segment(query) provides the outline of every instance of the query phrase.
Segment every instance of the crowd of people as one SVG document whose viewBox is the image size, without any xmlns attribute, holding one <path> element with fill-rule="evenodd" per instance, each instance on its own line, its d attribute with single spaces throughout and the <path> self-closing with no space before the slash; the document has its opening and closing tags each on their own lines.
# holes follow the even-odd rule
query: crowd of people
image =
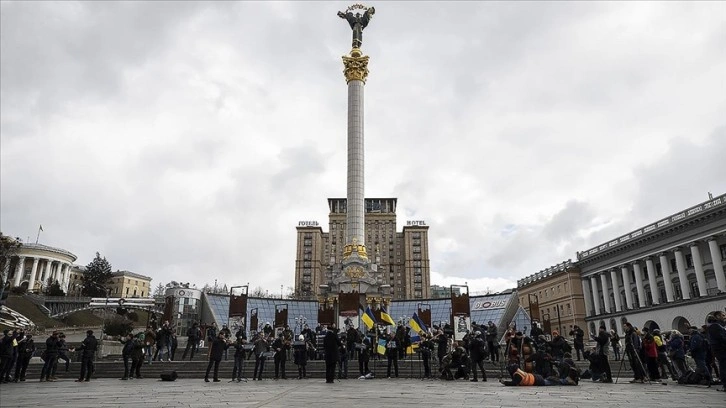
<svg viewBox="0 0 726 408">
<path fill-rule="evenodd" d="M 325 360 L 327 382 L 349 377 L 349 360 L 358 361 L 358 372 L 355 378 L 374 378 L 369 362 L 373 359 L 386 363 L 386 377 L 399 377 L 398 361 L 415 350 L 423 367 L 422 377 L 449 380 L 487 381 L 485 362 L 496 363 L 502 379 L 506 371 L 508 379 L 502 384 L 524 386 L 577 385 L 581 379 L 613 383 L 613 360 L 621 371 L 626 358 L 634 377 L 630 383 L 641 383 L 671 378 L 681 383 L 710 385 L 719 383 L 724 391 L 726 358 L 726 313 L 717 311 L 708 314 L 706 326 L 692 327 L 685 335 L 676 330 L 666 331 L 639 329 L 625 322 L 623 336 L 602 326 L 587 342 L 583 330 L 576 325 L 569 334 L 571 342 L 555 330 L 549 337 L 535 323 L 528 336 L 512 326 L 504 333 L 502 345 L 497 327 L 492 321 L 480 326 L 475 323 L 461 340 L 454 340 L 452 327 L 445 325 L 417 333 L 400 323 L 396 326 L 378 326 L 365 332 L 349 324 L 340 331 L 335 325 L 312 328 L 305 325 L 297 337 L 288 326 L 275 330 L 268 322 L 259 330 L 250 331 L 250 341 L 242 328 L 233 334 L 225 324 L 221 328 L 194 323 L 187 331 L 187 344 L 181 359 L 192 358 L 206 341 L 209 361 L 203 380 L 219 382 L 219 363 L 232 354 L 234 361 L 231 380 L 241 382 L 244 361 L 254 359 L 253 380 L 262 380 L 266 362 L 272 359 L 275 379 L 287 379 L 287 362 L 290 358 L 297 369 L 297 379 L 307 378 L 307 361 L 318 359 Z M 176 333 L 167 321 L 159 327 L 149 326 L 146 330 L 120 337 L 124 370 L 123 380 L 142 377 L 141 366 L 157 361 L 174 361 L 177 347 Z M 53 332 L 46 340 L 40 356 L 43 362 L 39 381 L 55 381 L 59 361 L 64 363 L 67 372 L 71 359 L 68 353 L 75 351 L 80 358 L 81 368 L 79 382 L 89 381 L 94 370 L 94 360 L 99 343 L 90 329 L 78 347 L 69 347 L 62 332 Z M 36 350 L 33 335 L 20 330 L 5 330 L 0 341 L 0 382 L 25 382 L 28 365 Z M 585 360 L 589 366 L 584 371 L 577 367 L 573 354 L 578 361 Z M 695 369 L 686 364 L 687 354 L 695 361 Z"/>
</svg>

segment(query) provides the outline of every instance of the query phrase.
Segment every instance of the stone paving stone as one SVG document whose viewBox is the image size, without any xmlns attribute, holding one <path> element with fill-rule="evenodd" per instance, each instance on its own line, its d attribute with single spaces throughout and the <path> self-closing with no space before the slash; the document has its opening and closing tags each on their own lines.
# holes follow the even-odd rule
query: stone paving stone
<svg viewBox="0 0 726 408">
<path fill-rule="evenodd" d="M 28 406 L 33 407 L 50 407 L 63 406 L 75 408 L 94 407 L 190 407 L 266 407 L 317 406 L 330 403 L 346 407 L 388 407 L 400 405 L 438 406 L 517 407 L 528 406 L 548 408 L 580 407 L 606 403 L 608 408 L 659 407 L 687 406 L 702 408 L 726 408 L 726 394 L 700 386 L 630 384 L 600 384 L 586 381 L 575 387 L 506 387 L 495 381 L 473 383 L 465 382 L 423 381 L 411 379 L 346 380 L 327 385 L 320 379 L 276 381 L 272 380 L 243 383 L 205 383 L 201 380 L 178 380 L 174 382 L 161 382 L 155 379 L 120 381 L 112 379 L 97 379 L 87 383 L 76 383 L 70 380 L 47 383 L 31 382 L 0 385 L 0 407 Z"/>
</svg>

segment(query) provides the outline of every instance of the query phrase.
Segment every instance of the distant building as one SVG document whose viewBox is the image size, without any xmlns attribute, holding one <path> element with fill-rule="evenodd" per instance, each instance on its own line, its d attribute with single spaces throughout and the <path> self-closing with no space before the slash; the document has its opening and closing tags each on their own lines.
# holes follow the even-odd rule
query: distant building
<svg viewBox="0 0 726 408">
<path fill-rule="evenodd" d="M 585 306 L 579 268 L 569 260 L 517 281 L 517 291 L 520 306 L 527 310 L 532 318 L 539 321 L 545 330 L 546 334 L 550 334 L 555 329 L 566 338 L 575 324 L 586 331 L 585 320 Z"/>
<path fill-rule="evenodd" d="M 118 271 L 113 272 L 109 283 L 104 286 L 110 290 L 109 296 L 114 297 L 130 298 L 133 297 L 150 297 L 152 292 L 151 284 L 152 278 L 144 275 L 128 271 Z M 71 270 L 69 278 L 69 288 L 68 295 L 80 295 L 83 284 L 86 266 L 74 266 Z"/>
<path fill-rule="evenodd" d="M 591 333 L 595 333 L 599 325 L 622 333 L 623 323 L 627 321 L 638 327 L 647 327 L 651 329 L 688 331 L 689 326 L 701 326 L 709 312 L 723 309 L 726 304 L 726 277 L 724 271 L 726 260 L 726 193 L 653 222 L 635 230 L 577 254 L 587 315 L 586 320 Z"/>
<path fill-rule="evenodd" d="M 448 287 L 436 285 L 430 285 L 430 296 L 432 299 L 447 298 L 451 298 L 451 287 Z M 454 292 L 457 296 L 461 294 L 460 287 L 455 287 Z"/>
<path fill-rule="evenodd" d="M 401 232 L 397 232 L 396 215 L 397 198 L 365 198 L 365 241 L 369 257 L 383 276 L 384 284 L 390 284 L 394 300 L 429 298 L 430 272 L 428 226 L 422 221 L 408 221 Z M 332 265 L 342 262 L 345 243 L 347 204 L 346 198 L 329 198 L 328 202 L 329 208 L 329 232 L 324 232 L 317 222 L 301 221 L 297 227 L 297 244 L 295 270 L 295 299 L 314 300 L 321 294 L 319 286 L 328 282 L 328 275 L 332 273 Z"/>
<path fill-rule="evenodd" d="M 18 250 L 17 254 L 11 257 L 0 259 L 0 267 L 3 272 L 1 276 L 7 276 L 12 287 L 24 287 L 30 292 L 41 293 L 50 282 L 58 282 L 63 290 L 67 292 L 68 284 L 68 277 L 72 266 L 77 257 L 69 251 L 62 249 L 40 244 L 24 243 Z"/>
</svg>

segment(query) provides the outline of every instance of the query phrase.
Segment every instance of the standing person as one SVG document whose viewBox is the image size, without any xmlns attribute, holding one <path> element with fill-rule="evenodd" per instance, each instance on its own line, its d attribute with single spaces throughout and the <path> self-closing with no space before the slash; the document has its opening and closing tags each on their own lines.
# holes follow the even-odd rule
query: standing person
<svg viewBox="0 0 726 408">
<path fill-rule="evenodd" d="M 707 352 L 704 338 L 696 326 L 692 326 L 690 334 L 689 351 L 696 364 L 696 372 L 703 377 L 708 379 L 710 384 L 712 377 L 710 369 L 706 363 L 706 356 Z"/>
<path fill-rule="evenodd" d="M 133 347 L 133 335 L 130 333 L 123 338 L 118 340 L 123 344 L 122 352 L 122 356 L 124 367 L 124 374 L 121 380 L 128 380 L 131 366 L 130 362 L 132 357 Z"/>
<path fill-rule="evenodd" d="M 220 332 L 224 337 L 225 341 L 229 342 L 231 337 L 231 332 L 227 326 L 227 324 L 223 324 L 223 326 L 221 330 L 220 328 Z M 224 360 L 227 361 L 228 359 L 228 350 L 229 349 L 225 348 L 224 353 Z"/>
<path fill-rule="evenodd" d="M 46 341 L 46 349 L 44 353 L 44 363 L 43 367 L 41 371 L 40 381 L 56 381 L 50 378 L 54 365 L 57 364 L 58 355 L 58 351 L 60 346 L 59 337 L 59 332 L 53 331 L 51 335 Z"/>
<path fill-rule="evenodd" d="M 397 338 L 394 334 L 390 334 L 386 342 L 386 354 L 388 363 L 387 368 L 387 378 L 391 378 L 391 367 L 394 366 L 394 372 L 396 379 L 398 376 L 398 360 L 399 354 L 398 349 Z"/>
<path fill-rule="evenodd" d="M 347 349 L 347 345 L 346 341 L 347 334 L 342 332 L 339 336 L 342 345 L 340 349 L 340 358 L 338 364 L 338 379 L 347 379 L 349 353 Z"/>
<path fill-rule="evenodd" d="M 87 337 L 83 341 L 79 349 L 82 353 L 81 370 L 79 379 L 75 382 L 89 382 L 93 369 L 93 362 L 98 346 L 98 342 L 94 335 L 92 330 L 87 330 Z"/>
<path fill-rule="evenodd" d="M 170 355 L 169 360 L 174 362 L 175 358 L 175 354 L 178 346 L 178 340 L 176 334 L 176 330 L 172 328 L 170 336 Z"/>
<path fill-rule="evenodd" d="M 448 351 L 447 349 L 448 345 L 448 339 L 446 335 L 443 330 L 439 329 L 434 339 L 437 345 L 437 354 L 439 367 L 441 367 L 443 358 L 445 357 Z"/>
<path fill-rule="evenodd" d="M 477 375 L 478 373 L 477 367 L 482 371 L 482 381 L 486 383 L 487 377 L 483 362 L 487 353 L 486 348 L 486 344 L 480 331 L 475 331 L 474 336 L 469 343 L 469 350 L 471 362 L 471 368 L 473 372 L 473 378 L 469 381 L 474 382 L 478 381 Z"/>
<path fill-rule="evenodd" d="M 154 330 L 151 326 L 147 326 L 146 331 L 144 334 L 145 344 L 145 355 L 147 360 L 147 364 L 151 364 L 153 359 L 153 353 L 154 347 L 156 340 L 156 334 Z"/>
<path fill-rule="evenodd" d="M 614 357 L 616 361 L 620 361 L 622 356 L 621 357 L 620 348 L 620 338 L 616 331 L 611 329 L 610 334 L 610 340 L 612 348 L 614 353 Z"/>
<path fill-rule="evenodd" d="M 133 346 L 131 354 L 132 363 L 131 367 L 130 378 L 135 376 L 136 379 L 142 379 L 141 370 L 143 364 L 144 358 L 143 348 L 144 350 L 144 334 L 139 332 L 133 341 Z"/>
<path fill-rule="evenodd" d="M 182 357 L 182 361 L 186 359 L 187 353 L 191 347 L 191 352 L 190 361 L 193 361 L 194 354 L 197 350 L 198 344 L 201 338 L 201 331 L 199 327 L 198 323 L 194 322 L 191 327 L 187 330 L 187 342 L 185 350 Z"/>
<path fill-rule="evenodd" d="M 370 372 L 369 367 L 369 363 L 371 351 L 371 342 L 369 336 L 364 336 L 363 339 L 361 348 L 358 356 L 359 372 L 360 376 L 365 376 Z"/>
<path fill-rule="evenodd" d="M 273 341 L 272 346 L 273 351 L 275 352 L 274 357 L 274 368 L 275 372 L 274 379 L 279 379 L 281 374 L 281 379 L 286 379 L 286 368 L 287 350 L 289 350 L 290 346 L 288 342 L 285 338 L 283 332 L 280 332 L 277 338 Z"/>
<path fill-rule="evenodd" d="M 296 364 L 298 368 L 298 379 L 306 378 L 306 367 L 308 358 L 307 347 L 308 343 L 305 336 L 302 334 L 298 336 L 298 340 L 293 346 L 293 358 L 294 364 Z"/>
<path fill-rule="evenodd" d="M 258 333 L 256 342 L 255 340 L 253 351 L 255 355 L 255 367 L 253 375 L 253 380 L 262 381 L 262 375 L 266 358 L 265 353 L 268 352 L 269 348 L 268 342 L 266 341 L 263 333 Z"/>
<path fill-rule="evenodd" d="M 573 337 L 573 342 L 577 357 L 577 361 L 581 361 L 581 352 L 584 356 L 584 337 L 585 333 L 578 325 L 574 325 L 572 330 L 568 334 Z M 598 332 L 598 336 L 600 335 Z"/>
<path fill-rule="evenodd" d="M 219 369 L 219 365 L 224 353 L 224 351 L 228 346 L 223 334 L 219 333 L 213 341 L 209 343 L 209 355 L 208 353 L 209 361 L 204 380 L 205 382 L 209 382 L 209 373 L 214 365 L 213 382 L 220 382 L 218 377 Z"/>
<path fill-rule="evenodd" d="M 489 321 L 487 327 L 486 337 L 490 360 L 492 362 L 499 362 L 499 353 L 497 353 L 498 339 L 498 330 L 495 324 L 491 321 Z"/>
<path fill-rule="evenodd" d="M 36 349 L 33 339 L 31 334 L 27 334 L 24 339 L 21 340 L 18 345 L 18 362 L 17 360 L 14 381 L 16 382 L 21 381 L 25 381 L 26 377 L 26 371 L 30 361 Z"/>
<path fill-rule="evenodd" d="M 211 326 L 209 326 L 206 330 L 206 341 L 211 344 L 216 338 L 217 337 L 218 329 L 216 322 L 213 322 Z"/>
<path fill-rule="evenodd" d="M 653 380 L 660 380 L 660 373 L 658 369 L 658 354 L 656 344 L 653 336 L 648 329 L 644 329 L 643 332 L 644 333 L 642 345 L 644 356 L 645 354 L 645 361 L 648 372 L 648 377 Z"/>
<path fill-rule="evenodd" d="M 69 349 L 66 340 L 66 335 L 62 331 L 59 335 L 59 340 L 58 359 L 65 361 L 65 372 L 69 372 L 70 360 L 68 353 Z M 55 377 L 56 372 L 57 368 L 57 363 L 53 369 L 51 377 Z"/>
<path fill-rule="evenodd" d="M 600 326 L 598 332 L 597 336 L 592 336 L 594 341 L 596 341 L 597 345 L 596 349 L 598 357 L 599 365 L 604 371 L 604 376 L 601 381 L 604 383 L 613 383 L 611 369 L 608 358 L 608 353 L 610 341 L 610 337 L 607 332 L 605 326 Z"/>
<path fill-rule="evenodd" d="M 3 337 L 0 341 L 0 383 L 7 383 L 9 379 L 6 376 L 6 372 L 8 377 L 12 366 L 12 362 L 13 346 L 14 337 L 7 329 L 3 331 Z"/>
<path fill-rule="evenodd" d="M 713 356 L 718 361 L 720 378 L 722 387 L 719 391 L 726 391 L 726 314 L 722 311 L 714 311 L 707 316 L 707 334 Z"/>
<path fill-rule="evenodd" d="M 326 383 L 334 383 L 335 373 L 335 368 L 340 357 L 339 355 L 342 344 L 337 335 L 337 330 L 334 323 L 330 329 L 326 331 L 323 342 L 324 354 L 326 369 Z"/>
<path fill-rule="evenodd" d="M 158 330 L 156 334 L 156 350 L 154 360 L 163 361 L 164 358 L 165 353 L 167 361 L 170 361 L 169 345 L 170 331 L 168 326 L 168 322 L 165 322 Z"/>
<path fill-rule="evenodd" d="M 629 382 L 634 383 L 643 383 L 645 376 L 644 368 L 641 363 L 638 353 L 640 352 L 641 344 L 641 339 L 632 324 L 628 322 L 624 323 L 625 331 L 625 352 L 634 375 L 634 379 Z"/>
<path fill-rule="evenodd" d="M 241 382 L 243 366 L 245 354 L 244 346 L 246 342 L 246 337 L 238 336 L 236 341 L 233 346 L 235 352 L 233 356 L 234 358 L 234 363 L 232 375 L 232 381 L 237 380 L 237 382 Z"/>
<path fill-rule="evenodd" d="M 667 369 L 670 376 L 674 381 L 678 381 L 670 361 L 669 360 L 667 354 L 667 349 L 666 344 L 658 328 L 653 331 L 653 339 L 655 343 L 657 354 L 657 363 L 660 370 L 660 378 L 664 379 L 667 378 L 666 369 Z"/>
</svg>

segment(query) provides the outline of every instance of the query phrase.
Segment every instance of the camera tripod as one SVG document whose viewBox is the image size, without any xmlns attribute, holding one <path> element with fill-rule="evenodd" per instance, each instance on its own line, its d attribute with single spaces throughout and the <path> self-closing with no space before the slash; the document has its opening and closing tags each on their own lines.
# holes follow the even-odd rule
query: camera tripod
<svg viewBox="0 0 726 408">
<path fill-rule="evenodd" d="M 639 355 L 633 348 L 632 344 L 626 344 L 625 353 L 629 360 L 631 355 L 635 356 L 635 359 L 641 371 L 643 377 L 648 384 L 652 384 L 652 383 Z M 624 364 L 625 358 L 620 360 L 620 364 L 615 382 L 616 383 L 618 382 L 620 375 L 622 369 Z M 635 369 L 635 367 L 632 368 Z"/>
</svg>

